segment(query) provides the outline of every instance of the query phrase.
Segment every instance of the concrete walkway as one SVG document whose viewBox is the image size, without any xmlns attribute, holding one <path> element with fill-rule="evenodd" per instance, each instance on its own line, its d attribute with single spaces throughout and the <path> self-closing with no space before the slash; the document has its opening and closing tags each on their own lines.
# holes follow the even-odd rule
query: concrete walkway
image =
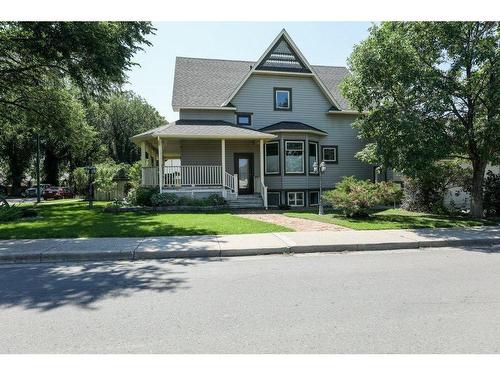
<svg viewBox="0 0 500 375">
<path fill-rule="evenodd" d="M 437 247 L 500 244 L 500 226 L 462 229 L 380 230 L 368 231 L 333 231 L 311 232 L 269 233 L 264 234 L 187 236 L 127 238 L 60 239 L 0 240 L 0 263 L 69 261 L 80 260 L 126 260 L 236 256 L 295 253 L 358 251 L 398 249 L 414 249 L 426 247 Z"/>
</svg>

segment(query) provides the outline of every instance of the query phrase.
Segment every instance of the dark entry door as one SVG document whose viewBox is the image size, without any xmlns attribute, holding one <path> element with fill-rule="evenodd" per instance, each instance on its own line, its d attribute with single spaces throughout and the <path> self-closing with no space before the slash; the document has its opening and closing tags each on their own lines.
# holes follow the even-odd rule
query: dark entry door
<svg viewBox="0 0 500 375">
<path fill-rule="evenodd" d="M 253 166 L 253 154 L 249 153 L 238 153 L 234 155 L 234 169 L 236 174 L 238 174 L 238 194 L 253 194 L 254 189 L 253 184 L 254 177 Z"/>
</svg>

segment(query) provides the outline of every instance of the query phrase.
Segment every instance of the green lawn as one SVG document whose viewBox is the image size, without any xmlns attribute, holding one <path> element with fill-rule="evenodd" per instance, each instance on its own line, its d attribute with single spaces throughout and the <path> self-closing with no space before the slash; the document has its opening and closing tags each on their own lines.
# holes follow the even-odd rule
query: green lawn
<svg viewBox="0 0 500 375">
<path fill-rule="evenodd" d="M 102 212 L 106 202 L 96 202 L 93 210 L 88 210 L 86 202 L 74 200 L 64 200 L 60 201 L 43 202 L 36 207 L 38 217 L 20 220 L 9 223 L 0 223 L 0 239 L 43 238 L 107 237 L 129 237 L 215 234 L 235 234 L 293 231 L 291 229 L 276 225 L 243 218 L 227 213 L 135 213 L 131 212 L 117 213 L 108 213 Z"/>
<path fill-rule="evenodd" d="M 482 225 L 495 225 L 496 221 L 486 220 L 478 220 L 465 217 L 455 216 L 445 216 L 406 211 L 401 209 L 389 209 L 373 213 L 369 218 L 355 218 L 357 219 L 346 218 L 339 213 L 329 212 L 322 216 L 309 212 L 285 212 L 284 215 L 292 217 L 296 217 L 334 224 L 353 229 L 360 230 L 393 229 L 437 228 L 442 227 L 466 227 Z"/>
</svg>

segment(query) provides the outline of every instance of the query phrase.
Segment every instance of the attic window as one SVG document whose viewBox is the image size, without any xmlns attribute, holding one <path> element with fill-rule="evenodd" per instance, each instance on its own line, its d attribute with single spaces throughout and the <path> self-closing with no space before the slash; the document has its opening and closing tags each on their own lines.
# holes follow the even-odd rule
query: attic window
<svg viewBox="0 0 500 375">
<path fill-rule="evenodd" d="M 280 39 L 273 47 L 256 69 L 259 70 L 282 71 L 303 72 L 310 73 L 310 71 L 305 64 L 293 50 L 287 41 L 282 36 Z"/>
</svg>

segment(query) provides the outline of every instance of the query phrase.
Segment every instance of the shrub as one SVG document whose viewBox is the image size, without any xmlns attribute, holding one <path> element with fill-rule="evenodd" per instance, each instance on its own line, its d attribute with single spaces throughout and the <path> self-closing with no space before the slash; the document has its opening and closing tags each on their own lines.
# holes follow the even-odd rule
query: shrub
<svg viewBox="0 0 500 375">
<path fill-rule="evenodd" d="M 169 206 L 173 206 L 178 205 L 179 201 L 179 197 L 176 195 L 172 193 L 154 193 L 151 198 L 151 202 L 153 206 L 162 206 L 160 207 Z"/>
<path fill-rule="evenodd" d="M 345 177 L 337 184 L 335 189 L 325 192 L 322 197 L 335 208 L 342 210 L 345 216 L 350 217 L 357 217 L 368 216 L 370 208 L 382 204 L 394 202 L 400 195 L 398 188 L 391 183 L 374 183 L 368 180 L 358 180 L 352 176 Z"/>
<path fill-rule="evenodd" d="M 158 192 L 158 189 L 153 187 L 138 187 L 137 189 L 132 191 L 131 194 L 131 200 L 134 205 L 145 206 L 149 206 L 153 205 L 151 200 L 152 196 Z"/>
<path fill-rule="evenodd" d="M 220 206 L 225 204 L 225 200 L 224 199 L 221 195 L 217 194 L 213 193 L 215 194 L 210 194 L 206 199 L 208 206 Z"/>
<path fill-rule="evenodd" d="M 460 186 L 468 191 L 471 180 L 471 172 L 470 168 L 465 168 L 461 166 L 460 162 L 454 161 L 441 161 L 432 165 L 426 170 L 421 172 L 412 178 L 406 177 L 404 181 L 402 208 L 411 211 L 427 212 L 440 214 L 449 212 L 444 203 L 444 198 L 448 189 L 454 186 Z"/>
<path fill-rule="evenodd" d="M 8 222 L 17 220 L 26 217 L 33 217 L 37 215 L 37 213 L 34 209 L 26 207 L 21 207 L 17 205 L 12 205 L 8 206 L 3 204 L 0 208 L 0 222 Z"/>
<path fill-rule="evenodd" d="M 484 197 L 483 206 L 487 216 L 500 216 L 500 174 L 495 174 L 491 171 L 488 171 L 484 183 Z"/>
<path fill-rule="evenodd" d="M 389 182 L 382 182 L 378 183 L 378 191 L 380 199 L 380 204 L 387 205 L 400 204 L 403 197 L 403 190 L 400 185 L 396 184 L 392 182 L 388 181 Z"/>
<path fill-rule="evenodd" d="M 402 208 L 411 211 L 437 213 L 444 213 L 447 211 L 444 203 L 444 198 L 446 190 L 439 186 L 432 183 L 428 183 L 420 179 L 405 178 L 403 192 Z"/>
</svg>

